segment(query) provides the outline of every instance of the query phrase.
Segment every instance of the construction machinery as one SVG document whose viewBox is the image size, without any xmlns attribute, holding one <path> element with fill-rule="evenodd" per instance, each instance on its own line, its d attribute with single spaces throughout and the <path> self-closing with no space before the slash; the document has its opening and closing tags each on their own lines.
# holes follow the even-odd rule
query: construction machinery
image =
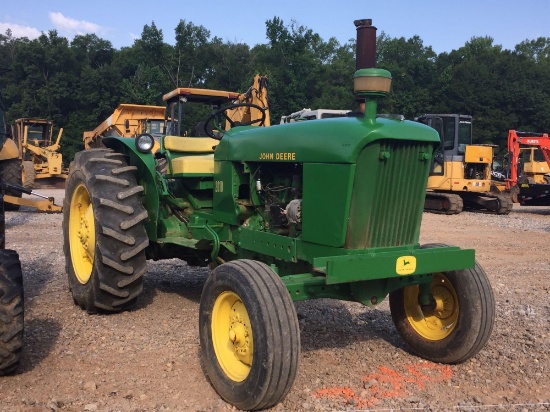
<svg viewBox="0 0 550 412">
<path fill-rule="evenodd" d="M 524 132 L 513 130 L 509 130 L 508 136 L 509 166 L 509 177 L 506 181 L 506 187 L 512 192 L 512 196 L 515 201 L 525 206 L 550 206 L 550 138 L 547 133 L 542 133 Z"/>
<path fill-rule="evenodd" d="M 6 249 L 6 228 L 4 210 L 5 181 L 19 183 L 21 182 L 21 174 L 18 168 L 20 164 L 16 145 L 11 138 L 6 120 L 4 105 L 1 92 L 0 94 L 0 375 L 6 375 L 14 372 L 19 365 L 23 343 L 23 307 L 24 303 L 23 294 L 23 277 L 21 273 L 21 266 L 18 253 L 14 250 Z"/>
<path fill-rule="evenodd" d="M 435 154 L 429 176 L 425 201 L 425 210 L 433 213 L 456 214 L 464 210 L 497 214 L 509 214 L 512 209 L 513 203 L 508 194 L 494 191 L 491 182 L 491 169 L 493 161 L 493 147 L 489 145 L 472 145 L 472 117 L 467 115 L 451 114 L 427 114 L 414 119 L 415 121 L 425 124 L 437 130 L 441 141 L 441 145 Z"/>
<path fill-rule="evenodd" d="M 157 142 L 164 131 L 164 120 L 166 107 L 160 106 L 143 105 L 129 104 L 120 104 L 109 117 L 94 129 L 83 133 L 83 138 L 85 149 L 105 147 L 102 143 L 102 138 L 107 136 L 128 137 L 135 137 L 140 134 L 145 133 L 151 134 Z"/>
<path fill-rule="evenodd" d="M 4 203 L 5 183 L 0 177 L 0 376 L 12 373 L 16 370 L 19 364 L 23 346 L 24 312 L 23 280 L 20 261 L 18 253 L 14 250 L 5 249 L 5 226 Z M 6 141 L 6 137 L 9 128 L 5 120 L 3 103 L 0 95 L 0 150 L 3 150 Z M 5 160 L 0 163 L 1 168 Z"/>
<path fill-rule="evenodd" d="M 269 107 L 251 102 L 258 90 L 250 91 L 236 101 L 237 93 L 180 88 L 167 94 L 167 135 L 161 136 L 159 153 L 153 153 L 154 138 L 146 133 L 133 138 L 103 137 L 105 148 L 79 151 L 71 164 L 65 194 L 63 229 L 66 268 L 73 300 L 87 312 L 114 312 L 132 308 L 142 291 L 147 259 L 181 258 L 191 265 L 212 267 L 200 299 L 199 328 L 202 363 L 212 385 L 222 398 L 240 410 L 267 409 L 284 399 L 295 379 L 300 357 L 299 323 L 293 302 L 319 298 L 350 300 L 374 307 L 388 296 L 393 323 L 413 352 L 434 362 L 460 363 L 476 355 L 485 345 L 493 328 L 495 303 L 489 280 L 475 258 L 475 250 L 439 244 L 418 244 L 425 192 L 433 154 L 441 142 L 435 130 L 416 122 L 376 117 L 378 100 L 390 92 L 391 74 L 375 67 L 376 29 L 369 20 L 357 20 L 357 70 L 354 76 L 355 98 L 365 103 L 364 115 L 267 126 Z M 185 105 L 201 103 L 217 107 L 186 137 L 183 126 Z M 167 163 L 163 172 L 158 169 L 160 159 Z"/>
<path fill-rule="evenodd" d="M 21 185 L 22 181 L 21 169 L 20 152 L 17 145 L 12 138 L 11 129 L 6 121 L 4 104 L 2 95 L 0 93 L 0 179 L 5 183 L 17 185 Z M 17 198 L 21 198 L 21 191 L 11 189 L 7 188 L 4 194 Z M 7 210 L 17 210 L 19 205 L 8 203 L 3 207 Z"/>
<path fill-rule="evenodd" d="M 60 179 L 65 180 L 69 171 L 63 167 L 63 162 L 62 155 L 59 151 L 63 128 L 60 129 L 54 143 L 53 138 L 53 120 L 34 118 L 21 118 L 16 120 L 12 127 L 12 132 L 13 138 L 17 145 L 22 166 L 22 184 L 25 188 L 32 189 L 35 185 L 36 180 L 41 179 L 46 179 L 55 180 Z"/>
<path fill-rule="evenodd" d="M 3 210 L 19 210 L 20 206 L 27 206 L 35 209 L 39 211 L 52 212 L 62 212 L 62 207 L 55 204 L 55 198 L 44 196 L 22 186 L 22 166 L 21 161 L 22 157 L 18 145 L 12 138 L 12 129 L 8 124 L 5 117 L 5 110 L 1 93 L 0 96 L 0 179 L 3 183 Z M 39 199 L 22 198 L 23 193 L 38 197 Z"/>
<path fill-rule="evenodd" d="M 183 117 L 183 113 L 179 114 L 180 118 L 176 119 L 173 114 L 169 114 L 166 110 L 171 110 L 171 103 L 165 107 L 159 106 L 128 104 L 120 104 L 110 116 L 93 130 L 82 133 L 85 149 L 96 148 L 105 148 L 101 140 L 105 137 L 121 137 L 134 138 L 145 133 L 150 134 L 154 139 L 153 153 L 160 148 L 160 137 L 166 133 L 166 119 L 173 118 L 174 122 L 173 128 L 180 128 L 176 135 L 187 136 L 206 136 L 202 125 L 198 125 Z M 220 97 L 215 94 L 220 91 L 189 88 L 180 88 L 177 95 L 184 99 L 191 98 L 190 102 L 203 102 L 206 109 L 208 103 L 214 106 L 221 104 L 221 99 L 225 99 L 224 103 L 235 102 L 247 102 L 267 107 L 267 77 L 260 75 L 255 75 L 252 86 L 245 93 L 241 94 L 229 92 L 221 92 Z M 232 113 L 230 115 L 236 118 L 240 116 L 240 121 L 245 121 L 251 116 L 258 116 L 256 108 L 238 108 L 238 114 Z M 268 116 L 265 120 L 267 126 L 271 123 Z"/>
</svg>

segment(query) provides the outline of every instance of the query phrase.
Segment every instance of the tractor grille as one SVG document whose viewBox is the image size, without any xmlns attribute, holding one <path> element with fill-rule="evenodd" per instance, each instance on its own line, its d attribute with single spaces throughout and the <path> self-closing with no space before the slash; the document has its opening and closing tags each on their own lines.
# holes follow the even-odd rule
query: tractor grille
<svg viewBox="0 0 550 412">
<path fill-rule="evenodd" d="M 426 188 L 432 152 L 431 143 L 387 139 L 374 142 L 365 147 L 358 158 L 346 240 L 346 247 L 355 249 L 398 246 L 414 244 L 418 242 Z"/>
</svg>

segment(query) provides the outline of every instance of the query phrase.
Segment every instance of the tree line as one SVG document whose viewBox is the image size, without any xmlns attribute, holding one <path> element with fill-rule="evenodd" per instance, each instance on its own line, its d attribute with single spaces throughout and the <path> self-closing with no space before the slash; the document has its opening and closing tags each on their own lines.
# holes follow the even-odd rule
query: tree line
<svg viewBox="0 0 550 412">
<path fill-rule="evenodd" d="M 52 118 L 57 128 L 64 128 L 61 152 L 68 161 L 82 148 L 82 132 L 91 130 L 108 117 L 120 103 L 163 105 L 162 95 L 177 87 L 195 87 L 245 92 L 256 73 L 268 75 L 272 123 L 278 123 L 280 117 L 304 108 L 355 109 L 351 80 L 355 69 L 355 40 L 342 44 L 334 38 L 324 40 L 313 30 L 295 23 L 285 24 L 278 16 L 266 21 L 266 43 L 253 46 L 225 41 L 211 33 L 207 28 L 182 19 L 174 30 L 174 45 L 165 42 L 163 33 L 153 22 L 144 26 L 141 36 L 132 46 L 115 49 L 110 42 L 93 34 L 79 35 L 70 41 L 52 30 L 35 39 L 14 38 L 10 30 L 0 36 L 0 70 L 0 88 L 3 92 L 9 123 L 20 117 Z M 504 49 L 490 37 L 473 37 L 457 50 L 437 54 L 417 36 L 394 38 L 382 31 L 377 36 L 377 66 L 392 72 L 392 92 L 380 105 L 380 112 L 402 114 L 408 119 L 427 113 L 451 113 L 468 114 L 474 117 L 474 143 L 495 144 L 505 150 L 508 129 L 541 132 L 550 131 L 550 38 L 528 39 L 515 46 L 514 50 Z"/>
</svg>

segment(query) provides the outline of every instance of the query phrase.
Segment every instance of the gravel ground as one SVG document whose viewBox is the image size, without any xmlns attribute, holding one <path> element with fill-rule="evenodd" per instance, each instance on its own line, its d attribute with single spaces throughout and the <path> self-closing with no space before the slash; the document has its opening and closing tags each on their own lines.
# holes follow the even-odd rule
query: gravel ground
<svg viewBox="0 0 550 412">
<path fill-rule="evenodd" d="M 550 242 L 550 207 L 525 208 L 515 205 L 512 214 L 505 216 L 467 213 L 451 216 L 424 214 L 421 243 L 446 243 L 476 249 L 476 256 L 491 280 L 497 304 L 495 328 L 487 346 L 476 358 L 459 365 L 447 366 L 426 362 L 410 354 L 394 328 L 386 301 L 372 310 L 354 303 L 327 300 L 301 302 L 296 305 L 300 322 L 302 349 L 301 365 L 293 388 L 283 403 L 272 409 L 278 411 L 420 410 L 443 411 L 546 411 L 550 410 L 550 257 L 546 251 Z M 150 262 L 143 293 L 135 310 L 115 315 L 88 315 L 74 304 L 68 290 L 62 250 L 62 214 L 43 214 L 24 209 L 18 212 L 7 212 L 7 247 L 19 251 L 25 282 L 25 347 L 19 374 L 0 378 L 0 411 L 222 411 L 235 409 L 220 400 L 203 374 L 199 360 L 198 325 L 198 305 L 201 289 L 208 273 L 207 269 L 195 269 L 178 260 Z M 60 205 L 65 192 L 60 189 L 44 189 L 39 191 L 55 198 Z"/>
</svg>

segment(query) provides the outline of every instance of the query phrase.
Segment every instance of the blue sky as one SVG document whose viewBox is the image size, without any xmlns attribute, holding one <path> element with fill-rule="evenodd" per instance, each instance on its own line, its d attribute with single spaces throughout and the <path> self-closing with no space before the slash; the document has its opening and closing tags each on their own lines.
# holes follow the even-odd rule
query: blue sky
<svg viewBox="0 0 550 412">
<path fill-rule="evenodd" d="M 265 21 L 279 16 L 287 26 L 293 21 L 312 30 L 326 40 L 334 36 L 341 44 L 356 36 L 353 19 L 371 18 L 379 33 L 383 31 L 391 37 L 411 37 L 418 34 L 426 46 L 432 46 L 435 52 L 439 53 L 459 48 L 474 36 L 491 36 L 497 44 L 508 50 L 524 40 L 550 36 L 550 0 L 460 0 L 403 0 L 295 1 L 288 0 L 256 1 L 181 0 L 173 2 L 97 0 L 93 1 L 71 0 L 31 0 L 23 1 L 3 0 L 0 9 L 0 32 L 4 34 L 7 28 L 11 29 L 15 37 L 36 38 L 41 32 L 56 29 L 60 35 L 72 39 L 75 34 L 96 33 L 99 37 L 111 41 L 115 48 L 131 46 L 135 38 L 139 38 L 145 24 L 155 23 L 163 32 L 165 42 L 174 44 L 174 29 L 181 19 L 203 26 L 210 31 L 212 37 L 217 36 L 225 41 L 246 43 L 251 45 L 267 43 Z"/>
</svg>

